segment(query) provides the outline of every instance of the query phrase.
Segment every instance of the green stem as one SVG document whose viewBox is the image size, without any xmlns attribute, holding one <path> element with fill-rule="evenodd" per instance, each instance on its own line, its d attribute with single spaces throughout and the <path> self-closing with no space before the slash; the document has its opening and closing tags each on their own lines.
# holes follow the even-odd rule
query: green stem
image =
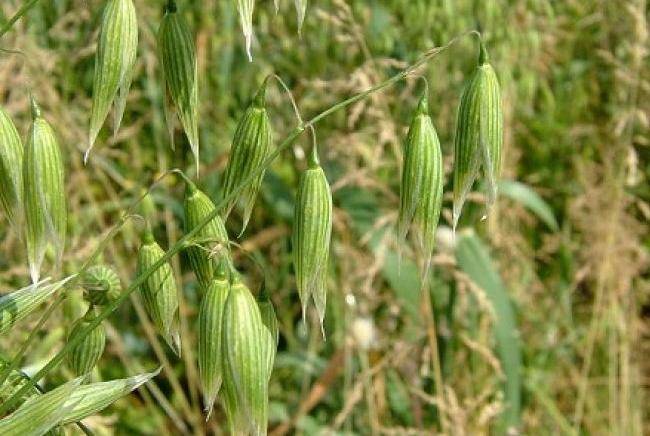
<svg viewBox="0 0 650 436">
<path fill-rule="evenodd" d="M 11 360 L 0 373 L 0 387 L 4 384 L 11 371 L 16 370 L 22 357 L 23 357 L 29 346 L 37 336 L 45 322 L 56 308 L 62 303 L 65 298 L 65 294 L 62 289 L 61 289 L 57 298 L 47 309 L 43 314 L 36 325 L 31 331 L 28 337 Z"/>
<path fill-rule="evenodd" d="M 18 20 L 22 17 L 34 6 L 38 3 L 39 0 L 30 0 L 22 6 L 11 18 L 11 19 L 0 28 L 0 38 L 9 31 Z"/>
<path fill-rule="evenodd" d="M 374 93 L 390 86 L 402 80 L 439 53 L 447 49 L 466 33 L 455 38 L 443 46 L 434 48 L 425 53 L 419 60 L 399 73 L 380 83 L 366 90 L 332 106 L 318 114 L 308 121 L 295 127 L 274 151 L 236 187 L 218 203 L 210 214 L 206 215 L 202 221 L 170 247 L 166 253 L 161 257 L 149 268 L 133 280 L 130 286 L 122 293 L 120 297 L 106 306 L 100 314 L 73 338 L 34 375 L 31 381 L 15 393 L 0 406 L 0 416 L 12 407 L 13 407 L 30 387 L 39 381 L 62 361 L 65 356 L 95 328 L 114 311 L 152 274 L 172 257 L 181 251 L 201 230 L 205 226 L 215 218 L 225 206 L 270 166 L 273 161 L 285 150 L 289 148 L 300 135 L 309 127 L 314 125 L 328 116 Z M 260 91 L 264 91 L 265 83 Z M 114 228 L 111 233 L 117 232 Z"/>
</svg>

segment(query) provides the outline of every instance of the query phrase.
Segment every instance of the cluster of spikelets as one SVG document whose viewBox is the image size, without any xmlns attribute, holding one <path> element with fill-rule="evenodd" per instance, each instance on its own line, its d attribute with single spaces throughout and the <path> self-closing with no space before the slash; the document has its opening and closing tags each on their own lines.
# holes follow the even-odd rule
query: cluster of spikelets
<svg viewBox="0 0 650 436">
<path fill-rule="evenodd" d="M 273 157 L 273 134 L 265 103 L 268 77 L 258 90 L 236 127 L 223 180 L 224 211 L 221 215 L 212 200 L 181 172 L 186 185 L 184 203 L 185 232 L 193 235 L 184 249 L 202 292 L 198 323 L 198 364 L 206 415 L 210 414 L 216 399 L 220 398 L 233 434 L 266 434 L 268 410 L 268 387 L 278 342 L 278 325 L 271 299 L 264 290 L 255 298 L 233 265 L 225 221 L 236 208 L 242 215 L 241 233 L 246 229 L 268 164 Z M 68 283 L 71 278 L 48 286 L 38 281 L 42 263 L 50 250 L 56 263 L 60 262 L 65 241 L 66 215 L 63 162 L 56 136 L 32 98 L 32 124 L 25 149 L 10 118 L 0 109 L 0 202 L 9 219 L 24 235 L 33 287 L 11 293 L 9 299 L 0 299 L 0 316 L 10 304 L 19 308 L 8 322 L 0 317 L 0 334 Z M 453 223 L 456 228 L 466 196 L 482 172 L 487 183 L 488 208 L 495 201 L 503 138 L 503 125 L 499 86 L 482 42 L 478 64 L 461 96 L 455 142 Z M 428 110 L 428 91 L 426 87 L 414 113 L 405 141 L 397 231 L 400 242 L 405 239 L 410 227 L 424 263 L 423 278 L 427 276 L 442 204 L 444 177 L 440 144 Z M 296 284 L 304 318 L 309 302 L 314 303 L 322 331 L 326 308 L 327 271 L 332 227 L 332 195 L 314 143 L 297 190 L 292 241 Z M 138 32 L 133 0 L 108 0 L 103 16 L 96 61 L 88 152 L 92 147 L 112 105 L 116 131 L 121 121 L 136 59 Z M 167 3 L 157 39 L 165 93 L 165 115 L 172 139 L 176 117 L 185 132 L 198 169 L 199 159 L 197 66 L 193 39 L 173 0 Z M 146 310 L 159 334 L 178 356 L 181 351 L 179 328 L 179 291 L 171 267 L 148 222 L 143 232 L 137 263 L 137 275 L 143 277 L 140 288 Z M 77 341 L 68 355 L 69 368 L 81 376 L 90 373 L 104 351 L 105 332 L 97 317 L 101 309 L 120 298 L 121 286 L 116 274 L 108 267 L 100 264 L 85 271 L 81 280 L 89 310 L 72 327 L 68 339 Z M 254 1 L 237 1 L 248 49 L 252 37 L 251 20 Z M 307 2 L 296 1 L 301 24 Z"/>
</svg>

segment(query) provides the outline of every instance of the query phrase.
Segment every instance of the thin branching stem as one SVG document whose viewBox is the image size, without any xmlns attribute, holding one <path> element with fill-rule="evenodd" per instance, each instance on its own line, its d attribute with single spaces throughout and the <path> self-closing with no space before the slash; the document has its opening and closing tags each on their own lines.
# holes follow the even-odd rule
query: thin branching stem
<svg viewBox="0 0 650 436">
<path fill-rule="evenodd" d="M 159 268 L 186 247 L 201 230 L 218 215 L 223 208 L 271 165 L 276 158 L 299 138 L 306 129 L 332 114 L 357 102 L 406 78 L 437 55 L 450 47 L 463 37 L 471 32 L 467 32 L 456 37 L 443 46 L 433 48 L 425 53 L 420 59 L 399 73 L 380 83 L 366 90 L 336 104 L 318 114 L 306 122 L 295 127 L 269 156 L 237 186 L 228 194 L 224 196 L 211 212 L 203 218 L 201 222 L 183 236 L 174 244 L 152 266 L 135 278 L 128 288 L 115 300 L 106 306 L 101 313 L 73 338 L 32 377 L 31 381 L 17 391 L 6 401 L 0 407 L 0 416 L 13 407 L 31 386 L 39 381 L 60 363 L 70 351 L 74 347 L 105 319 L 109 316 L 137 289 Z M 108 235 L 112 237 L 118 230 L 116 225 Z M 90 265 L 96 256 L 92 256 L 84 265 Z"/>
</svg>

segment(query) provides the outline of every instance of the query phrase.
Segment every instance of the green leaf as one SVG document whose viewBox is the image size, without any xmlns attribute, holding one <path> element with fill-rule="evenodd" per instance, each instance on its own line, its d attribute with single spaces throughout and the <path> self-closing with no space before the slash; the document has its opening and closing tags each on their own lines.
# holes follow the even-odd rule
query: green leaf
<svg viewBox="0 0 650 436">
<path fill-rule="evenodd" d="M 549 204 L 542 199 L 531 187 L 523 183 L 511 180 L 503 180 L 499 182 L 499 192 L 503 195 L 521 204 L 532 212 L 553 231 L 558 231 L 559 227 L 557 221 Z"/>
<path fill-rule="evenodd" d="M 494 333 L 497 345 L 497 351 L 506 379 L 504 383 L 504 391 L 505 409 L 502 416 L 502 423 L 509 429 L 518 427 L 520 420 L 522 379 L 521 375 L 522 363 L 521 348 L 514 310 L 506 289 L 491 259 L 487 248 L 475 234 L 471 233 L 461 236 L 456 251 L 458 265 L 476 285 L 483 289 L 494 310 L 495 318 Z"/>
</svg>

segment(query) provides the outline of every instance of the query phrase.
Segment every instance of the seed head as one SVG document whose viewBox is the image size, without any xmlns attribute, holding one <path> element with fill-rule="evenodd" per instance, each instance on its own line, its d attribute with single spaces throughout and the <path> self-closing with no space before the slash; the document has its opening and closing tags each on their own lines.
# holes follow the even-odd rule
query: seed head
<svg viewBox="0 0 650 436">
<path fill-rule="evenodd" d="M 105 345 L 105 331 L 103 325 L 100 324 L 92 330 L 78 343 L 71 350 L 68 355 L 68 365 L 73 372 L 78 375 L 84 375 L 90 373 L 93 369 L 103 353 Z M 95 308 L 91 306 L 83 318 L 79 319 L 72 328 L 68 337 L 68 341 L 72 340 L 96 318 Z"/>
<path fill-rule="evenodd" d="M 127 97 L 132 80 L 136 59 L 138 40 L 138 32 L 136 11 L 132 0 L 108 0 L 103 13 L 96 57 L 93 89 L 93 93 L 88 142 L 88 146 L 85 156 L 86 161 L 114 101 L 114 133 L 118 132 L 124 112 Z"/>
<path fill-rule="evenodd" d="M 252 173 L 260 167 L 270 153 L 272 142 L 272 132 L 268 115 L 265 106 L 265 96 L 268 77 L 261 86 L 252 102 L 245 112 L 236 129 L 233 140 L 228 163 L 224 176 L 224 197 L 231 194 Z M 243 221 L 241 233 L 246 229 L 255 201 L 264 176 L 263 171 L 245 188 L 237 194 L 235 198 L 229 200 L 226 206 L 226 218 L 236 204 L 241 203 L 243 211 Z"/>
<path fill-rule="evenodd" d="M 499 85 L 494 69 L 488 62 L 487 52 L 481 42 L 478 66 L 469 80 L 462 94 L 458 115 L 455 143 L 453 228 L 456 228 L 464 202 L 478 176 L 479 170 L 482 164 L 488 187 L 488 208 L 496 199 L 496 182 L 500 174 L 501 152 L 503 141 L 503 117 Z"/>
<path fill-rule="evenodd" d="M 61 153 L 57 139 L 52 128 L 42 116 L 37 103 L 32 98 L 32 115 L 33 119 L 29 134 L 23 162 L 23 195 L 25 218 L 25 235 L 30 273 L 33 282 L 37 282 L 40 274 L 40 270 L 47 247 L 53 246 L 56 256 L 56 265 L 60 263 L 63 252 L 66 233 L 67 215 L 65 200 L 64 171 Z"/>
<path fill-rule="evenodd" d="M 158 34 L 158 52 L 162 68 L 164 86 L 166 95 L 165 101 L 172 104 L 165 104 L 165 113 L 168 128 L 170 128 L 170 140 L 173 145 L 173 119 L 175 111 L 185 132 L 195 159 L 198 175 L 199 159 L 198 106 L 198 70 L 194 42 L 188 25 L 176 8 L 175 2 L 168 2 Z"/>
<path fill-rule="evenodd" d="M 177 288 L 171 265 L 167 261 L 159 267 L 143 282 L 140 288 L 143 297 L 144 305 L 158 332 L 177 355 L 180 355 L 180 339 L 178 327 L 178 311 L 179 305 Z M 140 275 L 152 267 L 158 260 L 164 256 L 164 252 L 155 240 L 148 227 L 143 234 L 143 242 L 138 253 L 137 275 Z"/>
<path fill-rule="evenodd" d="M 120 297 L 122 290 L 119 277 L 115 271 L 106 265 L 96 265 L 89 268 L 83 275 L 84 299 L 94 305 L 106 305 Z"/>
<path fill-rule="evenodd" d="M 404 145 L 404 151 L 402 177 L 400 189 L 400 205 L 398 223 L 399 246 L 401 247 L 410 226 L 413 222 L 414 231 L 420 252 L 426 262 L 423 272 L 423 279 L 427 276 L 430 260 L 435 242 L 435 232 L 439 219 L 442 201 L 444 174 L 442 164 L 442 155 L 438 138 L 428 111 L 428 99 L 426 89 L 414 114 Z"/>
<path fill-rule="evenodd" d="M 309 168 L 304 171 L 300 178 L 294 213 L 293 236 L 293 260 L 296 277 L 296 281 L 304 317 L 309 299 L 312 298 L 317 310 L 322 330 L 326 306 L 326 283 L 332 223 L 332 200 L 330 188 L 325 175 L 319 164 L 315 147 L 309 160 Z"/>
<path fill-rule="evenodd" d="M 219 263 L 221 259 L 229 259 L 228 246 L 228 236 L 221 216 L 217 216 L 201 229 L 196 236 L 197 243 L 188 247 L 187 253 L 190 264 L 201 286 L 205 288 L 210 284 L 214 275 L 215 268 Z M 208 215 L 214 211 L 215 206 L 211 199 L 194 185 L 191 181 L 187 180 L 184 203 L 185 227 L 185 232 L 190 232 Z"/>
<path fill-rule="evenodd" d="M 270 333 L 263 323 L 257 303 L 247 287 L 238 278 L 233 283 L 224 308 L 222 328 L 222 361 L 224 389 L 223 399 L 231 434 L 248 434 L 261 435 L 266 434 L 268 411 L 268 384 L 270 376 L 269 364 L 273 340 Z"/>
<path fill-rule="evenodd" d="M 198 320 L 198 363 L 201 386 L 203 394 L 206 416 L 209 417 L 216 397 L 220 389 L 222 381 L 222 323 L 225 304 L 230 290 L 230 285 L 224 264 L 220 265 L 214 278 L 208 286 L 201 302 Z"/>
</svg>

